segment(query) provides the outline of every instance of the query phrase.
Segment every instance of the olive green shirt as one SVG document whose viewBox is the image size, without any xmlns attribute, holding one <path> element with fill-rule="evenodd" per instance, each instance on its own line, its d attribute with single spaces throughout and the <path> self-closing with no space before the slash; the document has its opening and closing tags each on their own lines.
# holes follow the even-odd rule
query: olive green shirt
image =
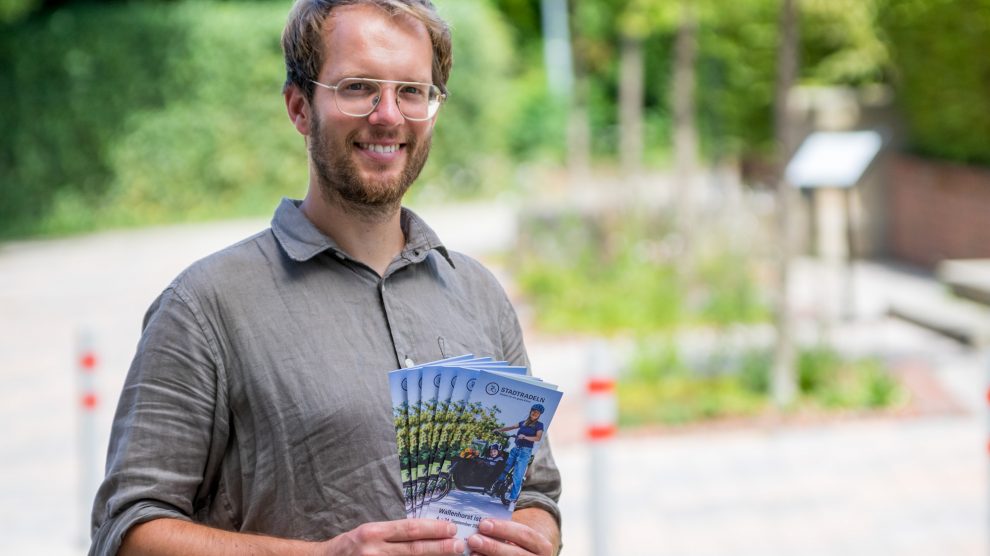
<svg viewBox="0 0 990 556">
<path fill-rule="evenodd" d="M 120 397 L 111 435 L 105 479 L 94 503 L 91 554 L 115 554 L 129 527 L 158 518 L 180 518 L 228 530 L 310 540 L 328 539 L 366 522 L 405 518 L 387 374 L 398 367 L 469 353 L 529 366 L 519 324 L 508 298 L 493 276 L 476 261 L 445 249 L 433 231 L 411 211 L 403 209 L 401 221 L 407 244 L 382 276 L 352 258 L 311 224 L 299 209 L 299 202 L 285 199 L 277 209 L 270 228 L 193 264 L 169 285 L 147 311 L 141 340 Z M 559 518 L 560 479 L 548 445 L 539 452 L 516 507 L 540 506 Z"/>
</svg>

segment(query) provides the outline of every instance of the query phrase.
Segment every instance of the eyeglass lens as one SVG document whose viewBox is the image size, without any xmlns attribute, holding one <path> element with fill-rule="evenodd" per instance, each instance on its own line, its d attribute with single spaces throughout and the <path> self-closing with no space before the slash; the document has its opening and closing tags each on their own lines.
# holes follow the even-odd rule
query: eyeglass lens
<svg viewBox="0 0 990 556">
<path fill-rule="evenodd" d="M 370 80 L 355 78 L 346 78 L 339 82 L 336 87 L 335 94 L 337 105 L 341 112 L 351 116 L 362 117 L 368 115 L 374 110 L 381 98 L 381 91 L 382 83 Z M 395 83 L 397 107 L 405 118 L 412 120 L 426 120 L 434 115 L 440 103 L 440 92 L 436 86 L 416 83 Z"/>
</svg>

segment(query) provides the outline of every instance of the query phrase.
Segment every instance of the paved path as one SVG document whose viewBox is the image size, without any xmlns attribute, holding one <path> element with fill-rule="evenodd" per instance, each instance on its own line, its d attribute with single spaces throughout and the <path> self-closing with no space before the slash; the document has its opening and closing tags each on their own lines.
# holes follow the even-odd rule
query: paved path
<svg viewBox="0 0 990 556">
<path fill-rule="evenodd" d="M 982 385 L 987 366 L 979 354 L 966 353 L 940 339 L 893 324 L 870 327 L 888 346 L 935 365 L 945 386 L 958 394 L 973 411 L 962 416 L 869 422 L 775 430 L 753 430 L 619 440 L 610 450 L 612 468 L 610 509 L 617 554 L 986 554 L 986 464 Z M 82 554 L 84 513 L 79 500 L 81 478 L 76 436 L 79 415 L 74 354 L 76 333 L 85 328 L 95 336 L 101 359 L 96 457 L 102 460 L 115 400 L 138 338 L 142 313 L 156 294 L 189 262 L 266 226 L 265 219 L 108 233 L 70 239 L 0 245 L 0 419 L 9 424 L 0 451 L 0 554 Z M 568 392 L 556 427 L 557 456 L 567 486 L 562 500 L 567 554 L 588 554 L 588 451 L 580 439 L 582 406 L 580 394 L 587 351 L 585 341 L 548 339 L 531 334 L 528 341 L 535 370 Z M 510 241 L 515 233 L 506 207 L 475 206 L 422 212 L 452 247 L 478 256 Z M 836 333 L 854 349 L 871 349 L 862 332 L 846 329 Z M 882 291 L 885 279 L 881 272 L 870 284 Z"/>
</svg>

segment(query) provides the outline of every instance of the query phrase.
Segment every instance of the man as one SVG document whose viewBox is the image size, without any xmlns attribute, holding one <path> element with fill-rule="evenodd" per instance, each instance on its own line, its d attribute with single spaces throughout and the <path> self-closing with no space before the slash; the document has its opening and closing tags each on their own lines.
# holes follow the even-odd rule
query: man
<svg viewBox="0 0 990 556">
<path fill-rule="evenodd" d="M 511 520 L 484 520 L 468 542 L 455 538 L 453 523 L 405 518 L 386 373 L 397 367 L 468 352 L 528 364 L 516 315 L 494 278 L 475 261 L 447 250 L 419 217 L 399 205 L 424 163 L 451 65 L 449 32 L 428 0 L 297 0 L 282 36 L 288 74 L 284 96 L 291 123 L 306 138 L 310 168 L 308 192 L 302 202 L 283 200 L 267 230 L 194 264 L 177 278 L 152 305 L 115 415 L 105 480 L 95 500 L 92 554 L 367 554 L 459 554 L 466 549 L 479 554 L 552 554 L 559 544 L 559 478 L 548 447 L 542 449 Z"/>
</svg>

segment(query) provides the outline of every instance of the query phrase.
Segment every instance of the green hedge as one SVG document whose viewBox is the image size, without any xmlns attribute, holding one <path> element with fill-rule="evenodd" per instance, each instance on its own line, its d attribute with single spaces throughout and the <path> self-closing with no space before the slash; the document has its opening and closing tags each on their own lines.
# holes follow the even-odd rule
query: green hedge
<svg viewBox="0 0 990 556">
<path fill-rule="evenodd" d="M 191 2 L 93 5 L 70 5 L 0 29 L 0 130 L 0 237 L 60 233 L 104 227 L 268 213 L 283 195 L 302 196 L 307 184 L 305 144 L 287 119 L 281 93 L 284 71 L 278 39 L 289 7 L 285 2 L 233 3 Z M 504 151 L 506 114 L 514 110 L 506 76 L 513 46 L 495 13 L 449 1 L 441 6 L 455 30 L 455 66 L 450 103 L 443 109 L 434 142 L 434 151 L 420 184 L 427 188 L 475 192 L 483 181 L 495 184 L 506 165 L 499 157 Z"/>
<path fill-rule="evenodd" d="M 990 0 L 889 0 L 881 13 L 881 23 L 888 39 L 892 57 L 898 71 L 898 98 L 909 129 L 910 146 L 920 154 L 962 162 L 990 164 L 990 27 Z"/>
</svg>

